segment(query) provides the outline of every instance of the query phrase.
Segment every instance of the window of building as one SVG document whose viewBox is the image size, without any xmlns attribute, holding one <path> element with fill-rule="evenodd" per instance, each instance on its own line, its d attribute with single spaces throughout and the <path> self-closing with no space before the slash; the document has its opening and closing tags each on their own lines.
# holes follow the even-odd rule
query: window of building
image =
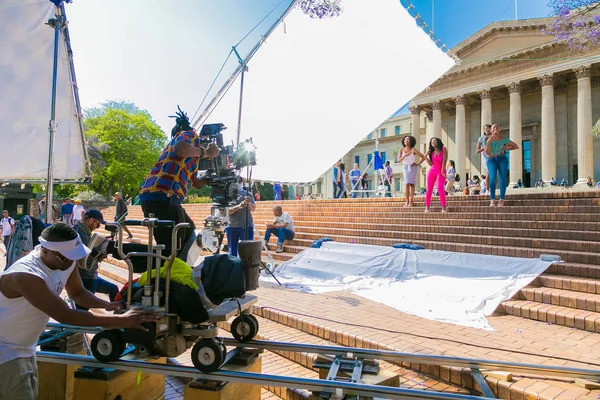
<svg viewBox="0 0 600 400">
<path fill-rule="evenodd" d="M 411 121 L 410 126 L 410 131 L 412 134 L 413 125 Z"/>
<path fill-rule="evenodd" d="M 381 128 L 380 132 L 380 136 L 381 138 L 385 138 L 386 136 L 386 128 Z"/>
<path fill-rule="evenodd" d="M 400 135 L 401 133 L 401 126 L 395 126 L 395 135 Z"/>
<path fill-rule="evenodd" d="M 372 132 L 368 134 L 367 139 L 370 140 L 372 139 Z"/>
<path fill-rule="evenodd" d="M 317 182 L 317 193 L 320 193 L 318 194 L 322 193 L 322 184 L 321 182 Z"/>
<path fill-rule="evenodd" d="M 381 157 L 382 161 L 382 163 L 386 164 L 385 163 L 387 160 L 386 156 L 386 152 L 380 152 Z"/>
<path fill-rule="evenodd" d="M 360 169 L 360 155 L 359 157 L 358 155 L 354 157 L 354 163 L 358 165 Z"/>
<path fill-rule="evenodd" d="M 531 172 L 531 150 L 530 148 L 531 142 L 530 140 L 526 140 L 522 142 L 523 147 L 523 171 L 526 172 Z"/>
<path fill-rule="evenodd" d="M 395 190 L 398 192 L 402 191 L 401 190 L 401 182 L 399 178 L 396 178 L 395 181 Z"/>
<path fill-rule="evenodd" d="M 367 156 L 368 160 L 368 164 L 371 164 L 372 158 L 373 157 L 372 154 L 368 154 Z"/>
</svg>

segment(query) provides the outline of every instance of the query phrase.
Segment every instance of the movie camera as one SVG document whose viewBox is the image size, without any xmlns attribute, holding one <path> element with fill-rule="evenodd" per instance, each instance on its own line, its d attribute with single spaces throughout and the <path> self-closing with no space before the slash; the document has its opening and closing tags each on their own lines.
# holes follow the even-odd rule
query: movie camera
<svg viewBox="0 0 600 400">
<path fill-rule="evenodd" d="M 205 124 L 199 133 L 201 144 L 205 146 L 212 143 L 219 147 L 219 155 L 215 158 L 201 160 L 199 169 L 205 171 L 204 177 L 207 181 L 207 185 L 211 188 L 210 196 L 213 204 L 210 215 L 205 219 L 204 226 L 198 238 L 198 243 L 200 247 L 216 254 L 218 253 L 224 236 L 224 231 L 229 222 L 228 209 L 238 198 L 238 175 L 242 168 L 249 167 L 256 165 L 256 151 L 251 139 L 241 142 L 236 149 L 233 145 L 225 145 L 222 132 L 226 128 L 223 123 Z"/>
</svg>

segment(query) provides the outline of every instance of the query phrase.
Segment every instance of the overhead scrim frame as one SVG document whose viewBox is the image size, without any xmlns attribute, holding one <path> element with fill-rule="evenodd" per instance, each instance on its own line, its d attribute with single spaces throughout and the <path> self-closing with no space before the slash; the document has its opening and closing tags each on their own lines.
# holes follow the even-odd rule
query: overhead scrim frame
<svg viewBox="0 0 600 400">
<path fill-rule="evenodd" d="M 47 183 L 48 207 L 51 203 L 53 183 L 87 183 L 92 173 L 86 149 L 80 102 L 64 5 L 62 0 L 3 0 L 0 6 L 3 22 L 0 26 L 0 37 L 9 38 L 0 43 L 0 137 L 2 144 L 2 156 L 0 160 L 0 183 Z"/>
<path fill-rule="evenodd" d="M 253 179 L 261 181 L 297 182 L 313 182 L 337 160 L 398 109 L 398 105 L 407 102 L 437 79 L 455 63 L 451 56 L 441 50 L 399 0 L 378 0 L 371 2 L 356 0 L 345 0 L 341 2 L 343 10 L 339 16 L 320 20 L 310 18 L 292 3 L 249 53 L 194 123 L 198 129 L 201 124 L 220 122 L 233 129 L 238 123 L 240 74 L 245 66 L 249 66 L 244 81 L 244 103 L 242 140 L 251 137 L 257 148 L 258 165 L 254 168 Z"/>
</svg>

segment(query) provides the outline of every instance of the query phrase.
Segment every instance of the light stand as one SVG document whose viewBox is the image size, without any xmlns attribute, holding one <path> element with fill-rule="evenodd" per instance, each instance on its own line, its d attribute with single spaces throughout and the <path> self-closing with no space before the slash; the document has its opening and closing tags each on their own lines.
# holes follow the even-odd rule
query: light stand
<svg viewBox="0 0 600 400">
<path fill-rule="evenodd" d="M 51 105 L 49 127 L 49 145 L 47 181 L 46 194 L 46 222 L 49 223 L 53 222 L 53 169 L 54 163 L 53 154 L 54 140 L 57 124 L 55 120 L 57 90 L 58 68 L 59 40 L 60 32 L 65 27 L 65 16 L 57 13 L 54 18 L 50 19 L 47 24 L 54 29 L 54 43 L 53 66 L 52 88 L 51 97 Z"/>
</svg>

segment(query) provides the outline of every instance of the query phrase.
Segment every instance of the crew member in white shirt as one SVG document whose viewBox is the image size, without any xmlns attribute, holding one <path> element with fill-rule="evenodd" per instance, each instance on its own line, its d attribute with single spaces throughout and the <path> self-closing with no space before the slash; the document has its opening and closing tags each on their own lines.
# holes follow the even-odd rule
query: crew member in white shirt
<svg viewBox="0 0 600 400">
<path fill-rule="evenodd" d="M 3 217 L 0 221 L 0 233 L 3 239 L 4 244 L 6 249 L 8 249 L 8 242 L 14 231 L 15 223 L 14 219 L 10 217 L 7 210 L 3 210 Z"/>
<path fill-rule="evenodd" d="M 274 222 L 271 224 L 267 224 L 266 228 L 267 228 L 264 241 L 268 243 L 271 234 L 277 235 L 278 239 L 276 252 L 279 253 L 283 252 L 283 245 L 285 240 L 292 240 L 295 236 L 293 220 L 288 212 L 283 212 L 281 206 L 273 206 Z"/>
<path fill-rule="evenodd" d="M 76 270 L 76 261 L 84 258 L 90 251 L 82 242 L 73 228 L 61 223 L 50 226 L 43 231 L 39 240 L 40 244 L 31 253 L 20 259 L 0 275 L 0 399 L 13 400 L 37 399 L 37 366 L 35 356 L 38 338 L 44 330 L 50 318 L 64 324 L 83 326 L 100 326 L 108 328 L 123 328 L 146 329 L 140 324 L 159 320 L 159 316 L 149 311 L 131 310 L 122 314 L 102 315 L 70 308 L 60 295 L 65 288 L 68 296 L 77 303 L 89 308 L 104 309 L 108 311 L 120 310 L 121 303 L 110 303 L 96 297 L 83 287 L 79 274 Z"/>
<path fill-rule="evenodd" d="M 85 213 L 85 209 L 84 208 L 81 204 L 81 200 L 77 198 L 74 202 L 75 205 L 73 209 L 72 219 L 73 221 L 73 226 L 75 226 L 84 219 L 83 218 L 83 217 Z"/>
</svg>

